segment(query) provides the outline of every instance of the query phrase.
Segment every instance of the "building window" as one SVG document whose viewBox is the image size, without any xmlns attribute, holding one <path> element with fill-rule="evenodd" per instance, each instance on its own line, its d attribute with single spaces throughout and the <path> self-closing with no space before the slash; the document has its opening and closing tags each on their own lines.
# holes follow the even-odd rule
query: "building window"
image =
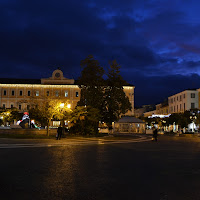
<svg viewBox="0 0 200 200">
<path fill-rule="evenodd" d="M 22 96 L 22 91 L 20 89 L 20 96 Z"/>
<path fill-rule="evenodd" d="M 76 97 L 78 97 L 79 96 L 79 92 L 76 92 Z"/>
<path fill-rule="evenodd" d="M 174 96 L 174 103 L 176 99 L 175 98 Z"/>
<path fill-rule="evenodd" d="M 185 98 L 185 94 L 184 93 L 183 98 Z"/>
<path fill-rule="evenodd" d="M 15 94 L 15 91 L 13 89 L 12 91 L 12 96 L 16 95 Z"/>
<path fill-rule="evenodd" d="M 7 91 L 5 89 L 4 92 L 4 96 L 6 96 Z"/>
<path fill-rule="evenodd" d="M 11 106 L 12 109 L 14 107 L 12 103 Z"/>
<path fill-rule="evenodd" d="M 36 91 L 36 96 L 39 96 L 39 91 Z"/>
<path fill-rule="evenodd" d="M 55 96 L 58 97 L 59 95 L 59 91 L 55 91 Z"/>
<path fill-rule="evenodd" d="M 184 104 L 184 112 L 185 110 L 185 102 Z"/>
<path fill-rule="evenodd" d="M 195 107 L 195 103 L 191 103 L 191 109 L 194 109 Z"/>
<path fill-rule="evenodd" d="M 6 106 L 4 105 L 6 104 L 3 104 L 3 108 L 4 110 Z"/>
<path fill-rule="evenodd" d="M 175 111 L 175 105 L 174 107 L 174 113 Z"/>
<path fill-rule="evenodd" d="M 28 96 L 30 96 L 31 92 L 32 91 L 28 91 Z"/>
<path fill-rule="evenodd" d="M 177 102 L 178 100 L 178 95 L 177 97 Z"/>
<path fill-rule="evenodd" d="M 177 106 L 177 113 L 178 111 L 178 104 Z"/>
<path fill-rule="evenodd" d="M 181 105 L 180 103 L 180 112 L 182 110 Z"/>
<path fill-rule="evenodd" d="M 65 97 L 68 97 L 68 91 L 65 91 Z"/>
<path fill-rule="evenodd" d="M 27 105 L 27 110 L 29 110 L 30 109 L 30 105 Z"/>
<path fill-rule="evenodd" d="M 191 98 L 195 98 L 195 93 L 191 93 Z"/>
<path fill-rule="evenodd" d="M 46 95 L 49 96 L 50 92 L 48 91 L 47 90 Z"/>
<path fill-rule="evenodd" d="M 19 110 L 21 110 L 21 105 L 19 105 Z"/>
<path fill-rule="evenodd" d="M 182 96 L 180 94 L 180 101 L 182 101 Z"/>
</svg>

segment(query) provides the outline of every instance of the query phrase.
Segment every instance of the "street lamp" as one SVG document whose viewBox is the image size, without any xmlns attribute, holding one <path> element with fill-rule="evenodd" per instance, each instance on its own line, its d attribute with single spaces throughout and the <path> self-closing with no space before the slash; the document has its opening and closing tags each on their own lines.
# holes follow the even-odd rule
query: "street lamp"
<svg viewBox="0 0 200 200">
<path fill-rule="evenodd" d="M 64 111 L 69 110 L 71 108 L 71 104 L 67 104 L 66 107 L 65 107 L 65 103 L 60 103 L 59 108 L 60 106 L 63 117 L 62 115 L 62 121 L 63 133 L 64 135 L 65 128 L 64 115 Z M 64 110 L 63 109 L 65 108 L 68 108 Z"/>
<path fill-rule="evenodd" d="M 64 107 L 64 103 L 61 103 L 60 106 L 61 109 L 65 108 Z"/>
</svg>

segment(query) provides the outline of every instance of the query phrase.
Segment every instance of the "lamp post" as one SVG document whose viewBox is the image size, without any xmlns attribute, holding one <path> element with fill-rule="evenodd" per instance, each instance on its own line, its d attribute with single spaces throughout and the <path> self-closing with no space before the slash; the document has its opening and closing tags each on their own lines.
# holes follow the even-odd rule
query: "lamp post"
<svg viewBox="0 0 200 200">
<path fill-rule="evenodd" d="M 62 130 L 63 135 L 65 131 L 64 116 L 64 112 L 69 110 L 70 108 L 71 110 L 71 104 L 67 104 L 65 108 L 65 103 L 61 103 L 60 105 L 62 117 L 62 125 L 63 131 Z"/>
</svg>

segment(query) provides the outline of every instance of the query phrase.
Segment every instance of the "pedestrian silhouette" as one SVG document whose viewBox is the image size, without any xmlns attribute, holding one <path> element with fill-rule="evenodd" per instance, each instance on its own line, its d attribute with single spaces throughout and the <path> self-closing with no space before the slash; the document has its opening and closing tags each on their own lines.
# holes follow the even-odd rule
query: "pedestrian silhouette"
<svg viewBox="0 0 200 200">
<path fill-rule="evenodd" d="M 153 137 L 156 142 L 157 142 L 157 137 L 158 131 L 156 127 L 154 127 L 153 130 Z"/>
<path fill-rule="evenodd" d="M 57 141 L 59 139 L 60 141 L 62 134 L 62 126 L 60 125 L 57 130 Z"/>
</svg>

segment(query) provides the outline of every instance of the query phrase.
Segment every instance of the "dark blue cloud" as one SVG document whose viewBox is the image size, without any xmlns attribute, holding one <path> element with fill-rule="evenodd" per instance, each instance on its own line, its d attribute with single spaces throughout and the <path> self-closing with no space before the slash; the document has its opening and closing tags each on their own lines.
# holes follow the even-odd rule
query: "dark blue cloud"
<svg viewBox="0 0 200 200">
<path fill-rule="evenodd" d="M 136 86 L 136 104 L 138 105 L 159 102 L 168 95 L 192 86 L 198 87 L 200 70 L 199 46 L 200 40 L 200 15 L 197 8 L 200 3 L 194 0 L 189 1 L 183 0 L 165 0 L 161 1 L 157 0 L 129 0 L 125 1 L 88 0 L 84 1 L 46 0 L 41 1 L 25 0 L 2 0 L 0 3 L 0 40 L 1 44 L 0 53 L 0 59 L 1 77 L 22 77 L 38 78 L 51 76 L 51 72 L 59 66 L 63 70 L 66 77 L 73 78 L 77 78 L 80 73 L 80 61 L 90 54 L 93 54 L 106 70 L 109 60 L 116 59 L 121 66 L 121 73 L 126 80 Z M 170 87 L 175 84 L 177 87 Z"/>
</svg>

